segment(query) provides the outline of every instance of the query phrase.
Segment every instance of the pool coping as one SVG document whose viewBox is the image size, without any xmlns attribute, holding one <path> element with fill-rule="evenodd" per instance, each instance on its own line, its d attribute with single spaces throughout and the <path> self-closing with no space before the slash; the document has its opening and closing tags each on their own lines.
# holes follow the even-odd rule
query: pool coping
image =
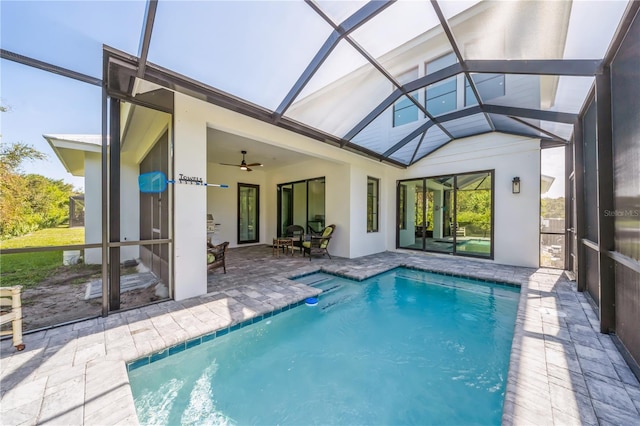
<svg viewBox="0 0 640 426">
<path fill-rule="evenodd" d="M 306 303 L 307 297 L 298 301 L 265 313 L 217 330 L 198 337 L 196 337 L 170 347 L 131 361 L 126 362 L 127 373 L 141 367 L 175 354 L 182 352 L 185 350 L 227 335 L 232 332 L 257 323 L 302 305 Z"/>
<path fill-rule="evenodd" d="M 561 271 L 499 265 L 467 259 L 396 252 L 388 252 L 355 259 L 320 260 L 256 282 L 225 289 L 179 302 L 169 301 L 53 329 L 25 335 L 26 351 L 15 352 L 2 340 L 2 402 L 0 410 L 4 422 L 14 424 L 32 424 L 48 422 L 63 424 L 138 424 L 128 377 L 126 363 L 221 329 L 235 326 L 274 309 L 299 302 L 318 293 L 317 289 L 292 281 L 288 278 L 320 270 L 344 274 L 363 279 L 399 266 L 414 266 L 418 269 L 454 273 L 463 269 L 483 279 L 519 283 L 521 289 L 512 344 L 502 418 L 502 424 L 597 424 L 601 422 L 619 424 L 640 423 L 640 385 L 608 335 L 600 334 L 597 316 L 584 294 L 575 292 L 575 286 Z"/>
</svg>

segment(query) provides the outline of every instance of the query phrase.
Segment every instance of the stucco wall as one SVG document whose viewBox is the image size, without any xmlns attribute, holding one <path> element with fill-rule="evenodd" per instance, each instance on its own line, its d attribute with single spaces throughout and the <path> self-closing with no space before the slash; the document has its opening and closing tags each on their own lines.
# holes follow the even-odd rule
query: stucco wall
<svg viewBox="0 0 640 426">
<path fill-rule="evenodd" d="M 425 177 L 495 169 L 494 220 L 494 259 L 496 263 L 522 266 L 537 267 L 539 263 L 540 150 L 539 141 L 515 136 L 491 133 L 452 142 L 407 170 L 405 178 Z M 512 194 L 511 183 L 514 176 L 521 177 L 521 194 Z"/>
<path fill-rule="evenodd" d="M 206 246 L 206 228 L 207 196 L 205 187 L 177 183 L 174 187 L 174 279 L 175 299 L 180 300 L 206 293 L 207 289 Z M 175 99 L 174 132 L 174 177 L 181 173 L 187 176 L 200 177 L 204 179 L 207 175 L 206 150 L 206 111 L 199 106 L 200 102 L 176 92 Z"/>
<path fill-rule="evenodd" d="M 102 243 L 102 199 L 101 154 L 86 152 L 85 155 L 85 238 L 85 244 Z M 101 249 L 97 249 L 86 249 L 84 255 L 85 257 L 84 261 L 88 264 L 102 264 Z"/>
</svg>

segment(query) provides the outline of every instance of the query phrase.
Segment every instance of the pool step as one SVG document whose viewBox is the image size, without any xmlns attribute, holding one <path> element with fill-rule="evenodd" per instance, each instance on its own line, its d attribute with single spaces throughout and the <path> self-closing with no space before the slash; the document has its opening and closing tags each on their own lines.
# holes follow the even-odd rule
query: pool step
<svg viewBox="0 0 640 426">
<path fill-rule="evenodd" d="M 322 294 L 326 294 L 335 290 L 343 286 L 337 283 L 334 276 L 314 276 L 313 279 L 309 279 L 309 277 L 304 277 L 298 281 L 315 288 L 322 290 Z"/>
<path fill-rule="evenodd" d="M 334 282 L 329 282 L 325 283 L 322 283 L 325 285 L 317 285 L 313 287 L 318 288 L 322 290 L 322 295 L 325 296 L 343 287 L 343 285 L 342 284 L 338 284 Z"/>
</svg>

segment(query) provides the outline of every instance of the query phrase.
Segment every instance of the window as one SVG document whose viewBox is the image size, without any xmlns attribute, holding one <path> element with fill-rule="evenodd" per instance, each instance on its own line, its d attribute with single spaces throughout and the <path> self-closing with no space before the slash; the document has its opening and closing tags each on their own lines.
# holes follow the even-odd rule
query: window
<svg viewBox="0 0 640 426">
<path fill-rule="evenodd" d="M 473 74 L 472 77 L 482 101 L 483 102 L 500 97 L 505 95 L 505 76 L 502 74 Z M 470 106 L 475 105 L 478 103 L 469 83 L 468 79 L 465 79 L 465 106 Z"/>
<path fill-rule="evenodd" d="M 445 80 L 432 84 L 426 88 L 426 107 L 428 112 L 434 116 L 440 115 L 457 109 L 457 77 L 453 76 Z M 430 74 L 447 67 L 456 63 L 456 58 L 454 53 L 450 53 L 426 64 L 426 75 Z"/>
<path fill-rule="evenodd" d="M 417 121 L 419 116 L 418 111 L 418 107 L 407 97 L 403 96 L 400 101 L 399 101 L 394 104 L 393 121 L 393 127 L 395 127 L 412 122 Z M 413 98 L 417 100 L 418 99 L 417 95 L 413 95 Z"/>
<path fill-rule="evenodd" d="M 409 98 L 404 96 L 393 105 L 393 127 L 399 126 L 419 120 L 419 113 L 417 105 Z M 398 82 L 403 85 L 418 78 L 418 69 L 416 68 L 396 77 Z M 410 95 L 418 102 L 418 93 L 415 92 Z"/>
<path fill-rule="evenodd" d="M 378 228 L 379 194 L 379 179 L 368 177 L 367 180 L 367 232 L 378 232 Z"/>
<path fill-rule="evenodd" d="M 426 88 L 426 104 L 427 110 L 431 115 L 435 116 L 456 110 L 457 106 L 457 78 L 454 76 L 447 79 L 429 86 Z"/>
</svg>

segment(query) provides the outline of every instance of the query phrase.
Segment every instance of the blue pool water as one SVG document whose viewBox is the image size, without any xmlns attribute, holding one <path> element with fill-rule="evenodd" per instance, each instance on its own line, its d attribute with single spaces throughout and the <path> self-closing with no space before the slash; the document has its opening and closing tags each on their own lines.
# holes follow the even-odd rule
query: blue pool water
<svg viewBox="0 0 640 426">
<path fill-rule="evenodd" d="M 130 371 L 129 376 L 140 424 L 292 424 L 297 425 L 320 424 L 457 424 L 500 424 L 511 343 L 520 289 L 405 269 L 397 269 L 362 282 L 353 281 L 321 273 L 307 276 L 297 280 L 325 289 L 316 306 L 300 306 L 184 351 Z"/>
</svg>

